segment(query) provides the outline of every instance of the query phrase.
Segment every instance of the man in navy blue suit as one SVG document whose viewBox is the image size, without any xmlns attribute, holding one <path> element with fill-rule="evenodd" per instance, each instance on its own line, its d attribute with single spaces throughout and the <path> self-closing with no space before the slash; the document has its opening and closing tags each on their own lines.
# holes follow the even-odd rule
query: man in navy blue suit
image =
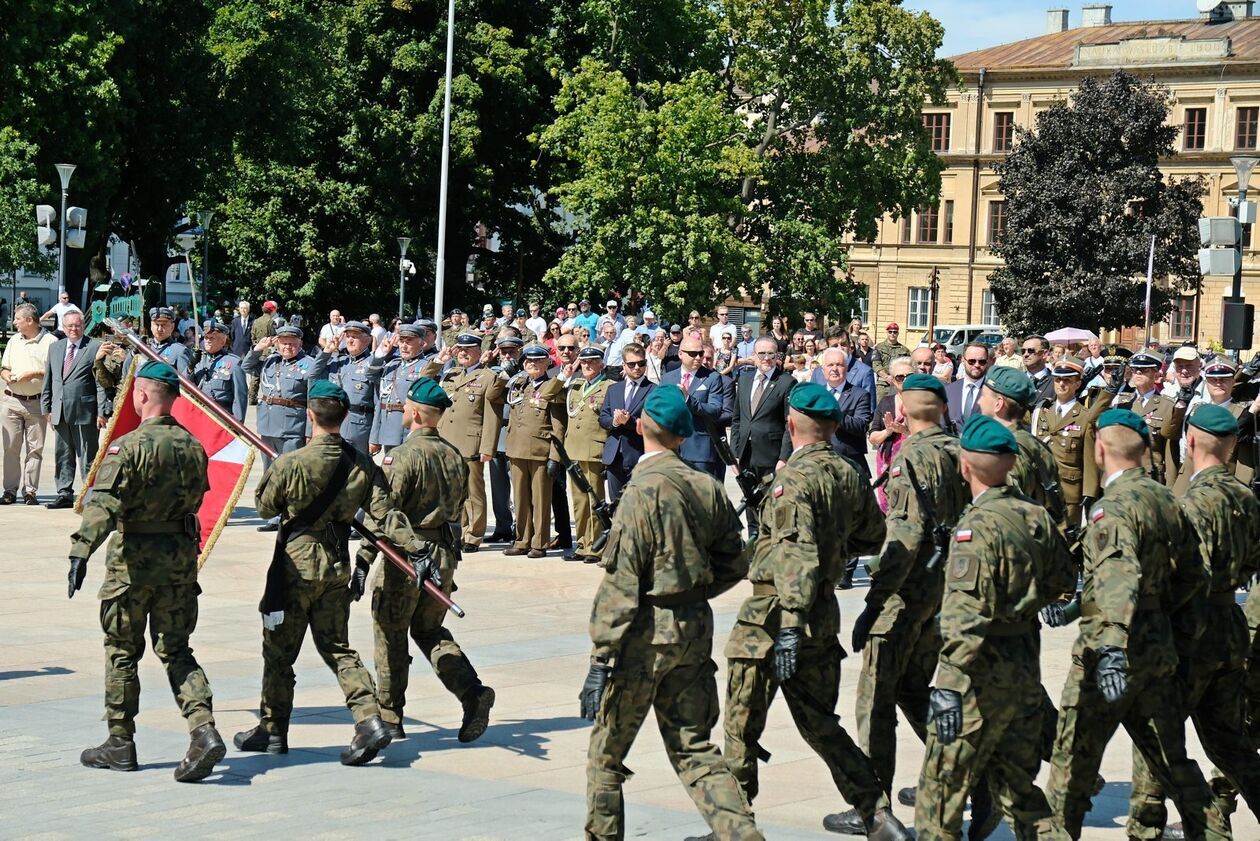
<svg viewBox="0 0 1260 841">
<path fill-rule="evenodd" d="M 689 336 L 683 340 L 679 349 L 680 367 L 662 375 L 660 385 L 675 385 L 682 389 L 695 423 L 695 432 L 681 443 L 678 453 L 682 461 L 695 468 L 709 474 L 719 481 L 723 481 L 726 468 L 715 451 L 709 435 L 709 426 L 713 425 L 719 432 L 729 426 L 733 417 L 733 400 L 728 399 L 727 389 L 720 373 L 702 365 L 703 347 L 700 338 Z"/>
<path fill-rule="evenodd" d="M 640 343 L 630 343 L 625 346 L 622 353 L 623 380 L 613 384 L 606 393 L 599 417 L 599 423 L 609 434 L 603 450 L 602 460 L 607 469 L 606 475 L 609 488 L 609 498 L 613 503 L 618 499 L 622 488 L 629 481 L 631 473 L 643 453 L 643 438 L 636 428 L 646 396 L 656 385 L 646 378 L 646 351 Z"/>
<path fill-rule="evenodd" d="M 966 345 L 963 350 L 961 363 L 962 375 L 956 380 L 946 386 L 948 406 L 948 417 L 955 430 L 961 430 L 967 418 L 979 412 L 979 397 L 987 371 L 992 361 L 991 351 L 987 345 L 974 342 Z"/>
</svg>

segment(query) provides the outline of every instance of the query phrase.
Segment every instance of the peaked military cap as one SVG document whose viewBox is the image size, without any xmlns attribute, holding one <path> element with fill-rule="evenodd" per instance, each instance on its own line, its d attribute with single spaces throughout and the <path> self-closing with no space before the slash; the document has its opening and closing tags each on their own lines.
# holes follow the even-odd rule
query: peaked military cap
<svg viewBox="0 0 1260 841">
<path fill-rule="evenodd" d="M 1122 426 L 1139 433 L 1146 443 L 1150 445 L 1150 434 L 1148 426 L 1140 416 L 1128 409 L 1109 409 L 1100 415 L 1097 422 L 1097 427 L 1100 431 L 1111 426 Z"/>
<path fill-rule="evenodd" d="M 592 346 L 582 347 L 578 354 L 578 360 L 592 360 L 596 359 L 601 360 L 605 359 L 605 354 L 600 348 Z"/>
<path fill-rule="evenodd" d="M 1232 362 L 1223 357 L 1218 357 L 1206 366 L 1203 373 L 1205 377 L 1214 378 L 1218 377 L 1223 378 L 1231 378 L 1235 376 L 1236 370 Z"/>
<path fill-rule="evenodd" d="M 365 335 L 370 335 L 371 329 L 364 323 L 360 321 L 347 321 L 342 329 L 345 331 L 356 331 L 364 334 Z"/>
<path fill-rule="evenodd" d="M 149 313 L 149 317 L 151 321 L 160 318 L 166 318 L 173 321 L 177 318 L 174 308 L 163 306 L 150 308 Z"/>
<path fill-rule="evenodd" d="M 1036 390 L 1027 376 L 1017 369 L 1009 367 L 994 367 L 987 372 L 983 384 L 995 392 L 1024 406 L 1030 406 L 1036 398 Z"/>
<path fill-rule="evenodd" d="M 531 344 L 523 349 L 522 356 L 526 359 L 543 359 L 549 357 L 549 353 L 544 346 L 536 344 Z"/>
<path fill-rule="evenodd" d="M 397 336 L 405 336 L 413 338 L 424 338 L 424 329 L 415 323 L 401 323 L 397 329 Z"/>
<path fill-rule="evenodd" d="M 902 391 L 929 391 L 942 402 L 947 402 L 948 398 L 944 386 L 937 377 L 929 374 L 917 373 L 907 376 L 902 385 Z"/>
<path fill-rule="evenodd" d="M 500 348 L 508 347 L 521 348 L 525 345 L 523 339 L 517 336 L 507 335 L 501 337 L 496 340 L 496 346 Z"/>
<path fill-rule="evenodd" d="M 436 381 L 428 377 L 421 377 L 412 384 L 407 395 L 408 399 L 417 403 L 436 407 L 441 409 L 445 409 L 451 406 L 452 402 L 449 397 Z"/>
<path fill-rule="evenodd" d="M 1132 355 L 1129 359 L 1129 368 L 1143 370 L 1160 368 L 1161 361 L 1153 355 L 1143 352 Z"/>
<path fill-rule="evenodd" d="M 1074 359 L 1065 358 L 1055 363 L 1051 376 L 1058 377 L 1078 377 L 1083 375 L 1084 369 L 1082 365 Z"/>
<path fill-rule="evenodd" d="M 644 401 L 643 410 L 646 414 L 666 431 L 679 437 L 685 438 L 695 433 L 694 420 L 686 404 L 686 399 L 679 387 L 672 385 L 659 385 L 651 390 Z"/>
<path fill-rule="evenodd" d="M 457 338 L 455 344 L 462 347 L 480 347 L 482 339 L 475 334 L 469 333 L 462 333 Z"/>
<path fill-rule="evenodd" d="M 986 415 L 976 414 L 966 420 L 961 434 L 960 445 L 963 450 L 979 453 L 1000 454 L 1018 454 L 1018 447 L 1014 434 L 1000 422 Z"/>
<path fill-rule="evenodd" d="M 177 389 L 181 383 L 174 368 L 163 362 L 149 361 L 137 371 L 136 377 L 149 379 L 164 383 Z"/>
<path fill-rule="evenodd" d="M 838 421 L 840 416 L 839 406 L 832 392 L 820 384 L 809 382 L 797 384 L 792 390 L 789 397 L 789 404 L 790 408 L 817 420 Z"/>
<path fill-rule="evenodd" d="M 309 387 L 308 396 L 312 399 L 331 399 L 336 400 L 349 407 L 349 397 L 343 388 L 327 379 L 313 381 Z"/>
<path fill-rule="evenodd" d="M 275 333 L 276 337 L 291 337 L 301 339 L 303 336 L 303 331 L 298 327 L 290 325 L 285 325 L 277 328 Z"/>
<path fill-rule="evenodd" d="M 419 318 L 414 322 L 416 326 L 418 326 L 423 329 L 432 332 L 437 332 L 438 326 L 433 320 L 426 318 Z"/>
<path fill-rule="evenodd" d="M 230 331 L 227 325 L 216 319 L 209 319 L 203 326 L 204 333 L 216 332 L 225 335 L 229 335 Z"/>
</svg>

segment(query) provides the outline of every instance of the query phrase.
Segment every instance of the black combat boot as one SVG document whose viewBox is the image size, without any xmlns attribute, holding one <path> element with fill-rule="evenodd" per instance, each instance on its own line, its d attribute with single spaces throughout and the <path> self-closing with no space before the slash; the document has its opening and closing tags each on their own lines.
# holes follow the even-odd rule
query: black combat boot
<svg viewBox="0 0 1260 841">
<path fill-rule="evenodd" d="M 121 771 L 136 771 L 138 766 L 134 741 L 129 737 L 115 736 L 111 735 L 102 745 L 82 751 L 81 762 L 86 767 L 107 769 Z"/>
<path fill-rule="evenodd" d="M 872 841 L 909 841 L 912 837 L 906 828 L 890 809 L 878 809 L 865 824 L 866 837 Z"/>
<path fill-rule="evenodd" d="M 269 734 L 260 724 L 251 729 L 237 733 L 234 737 L 234 745 L 240 750 L 250 752 L 264 752 L 272 754 L 288 754 L 287 734 Z"/>
<path fill-rule="evenodd" d="M 463 708 L 463 719 L 458 735 L 458 742 L 467 743 L 474 741 L 483 735 L 488 726 L 489 714 L 495 702 L 495 693 L 492 688 L 480 685 L 468 691 L 461 700 Z"/>
<path fill-rule="evenodd" d="M 897 794 L 897 799 L 900 804 L 910 807 L 914 807 L 916 798 L 917 788 L 913 786 L 900 789 Z"/>
<path fill-rule="evenodd" d="M 842 812 L 827 815 L 822 819 L 823 827 L 828 831 L 846 835 L 862 836 L 867 834 L 866 822 L 857 809 L 852 808 Z"/>
<path fill-rule="evenodd" d="M 215 764 L 224 758 L 227 748 L 213 724 L 205 724 L 194 729 L 190 735 L 190 745 L 186 755 L 174 771 L 175 780 L 181 782 L 191 782 L 203 779 L 213 772 Z"/>
<path fill-rule="evenodd" d="M 981 776 L 970 793 L 971 807 L 971 818 L 968 830 L 968 841 L 985 841 L 997 828 L 1001 824 L 1002 816 L 1001 812 L 995 810 L 986 775 Z"/>
<path fill-rule="evenodd" d="M 368 763 L 383 749 L 390 743 L 391 739 L 389 731 L 379 715 L 373 715 L 355 724 L 353 738 L 349 746 L 341 752 L 340 760 L 343 765 L 358 766 Z"/>
<path fill-rule="evenodd" d="M 407 736 L 401 724 L 402 723 L 392 724 L 388 722 L 384 722 L 385 729 L 390 733 L 390 741 L 394 742 L 406 740 Z"/>
</svg>

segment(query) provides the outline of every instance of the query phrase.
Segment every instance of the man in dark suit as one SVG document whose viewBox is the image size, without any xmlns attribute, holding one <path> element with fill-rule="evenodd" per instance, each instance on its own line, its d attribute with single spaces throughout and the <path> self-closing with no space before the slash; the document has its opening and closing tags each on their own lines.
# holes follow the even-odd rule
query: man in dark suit
<svg viewBox="0 0 1260 841">
<path fill-rule="evenodd" d="M 856 355 L 849 334 L 842 328 L 837 327 L 828 329 L 827 337 L 828 347 L 838 347 L 846 352 L 846 382 L 856 387 L 866 390 L 871 398 L 872 406 L 876 401 L 876 386 L 874 373 L 871 367 Z M 811 382 L 826 386 L 826 379 L 820 366 L 811 373 Z"/>
<path fill-rule="evenodd" d="M 985 376 L 992 362 L 991 352 L 987 345 L 973 341 L 964 347 L 962 357 L 962 375 L 945 387 L 948 401 L 948 419 L 955 430 L 961 430 L 967 418 L 979 413 L 979 399 Z"/>
<path fill-rule="evenodd" d="M 1048 399 L 1053 400 L 1055 395 L 1051 373 L 1048 361 L 1050 346 L 1045 336 L 1031 335 L 1024 339 L 1021 350 L 1026 373 L 1037 392 L 1033 406 Z"/>
<path fill-rule="evenodd" d="M 794 379 L 780 369 L 777 342 L 771 337 L 762 337 L 754 344 L 755 372 L 741 377 L 737 383 L 734 416 L 731 432 L 731 446 L 741 471 L 751 470 L 760 480 L 770 475 L 786 462 L 792 451 L 791 441 L 786 430 L 789 394 L 796 383 Z M 750 539 L 757 535 L 757 515 L 753 506 L 746 510 Z"/>
<path fill-rule="evenodd" d="M 646 352 L 642 345 L 633 342 L 624 347 L 622 359 L 624 378 L 608 388 L 599 416 L 599 423 L 609 434 L 604 446 L 602 460 L 607 469 L 606 473 L 609 490 L 609 500 L 615 503 L 643 452 L 643 438 L 636 428 L 646 396 L 656 386 L 646 378 Z"/>
<path fill-rule="evenodd" d="M 255 320 L 250 314 L 250 305 L 248 301 L 241 300 L 238 305 L 238 313 L 232 320 L 229 330 L 229 340 L 232 353 L 243 359 L 252 347 L 254 343 L 251 337 L 253 324 Z"/>
<path fill-rule="evenodd" d="M 50 418 L 55 430 L 55 469 L 57 497 L 46 506 L 50 509 L 71 508 L 74 503 L 74 476 L 77 463 L 84 479 L 92 464 L 98 449 L 98 430 L 106 425 L 101 406 L 106 402 L 106 398 L 94 375 L 94 362 L 101 343 L 83 335 L 83 313 L 75 309 L 62 317 L 62 328 L 66 336 L 49 346 L 41 402 L 42 413 Z"/>
<path fill-rule="evenodd" d="M 840 420 L 832 440 L 832 447 L 853 465 L 867 485 L 871 479 L 867 456 L 867 436 L 874 413 L 875 404 L 873 395 L 853 382 L 848 375 L 849 361 L 858 361 L 839 346 L 823 351 L 820 369 L 824 376 L 823 385 L 836 397 L 840 412 Z M 859 558 L 855 556 L 847 560 L 844 572 L 836 585 L 838 589 L 851 589 Z"/>
<path fill-rule="evenodd" d="M 710 474 L 719 481 L 723 480 L 725 467 L 714 449 L 709 433 L 710 426 L 720 434 L 731 423 L 733 412 L 726 398 L 722 374 L 701 364 L 704 351 L 700 337 L 689 336 L 684 338 L 679 347 L 680 368 L 662 374 L 660 385 L 675 385 L 682 389 L 695 423 L 695 432 L 683 441 L 678 452 L 680 459 L 694 468 Z"/>
</svg>

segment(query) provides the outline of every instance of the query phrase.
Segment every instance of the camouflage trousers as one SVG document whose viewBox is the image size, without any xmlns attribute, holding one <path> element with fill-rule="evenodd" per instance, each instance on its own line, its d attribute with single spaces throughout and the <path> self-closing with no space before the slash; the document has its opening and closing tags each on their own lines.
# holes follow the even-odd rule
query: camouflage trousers
<svg viewBox="0 0 1260 841">
<path fill-rule="evenodd" d="M 516 520 L 513 547 L 522 550 L 535 549 L 545 551 L 550 541 L 551 515 L 551 497 L 553 481 L 546 471 L 546 460 L 510 459 L 510 471 L 512 483 L 512 493 L 516 506 Z"/>
<path fill-rule="evenodd" d="M 273 630 L 264 629 L 262 650 L 264 664 L 260 710 L 261 724 L 269 734 L 286 734 L 293 705 L 295 678 L 293 667 L 309 627 L 317 651 L 336 676 L 356 723 L 379 713 L 373 680 L 356 651 L 350 647 L 348 636 L 349 611 L 352 598 L 348 586 L 348 574 L 313 580 L 305 580 L 291 574 L 288 580 L 283 622 Z"/>
<path fill-rule="evenodd" d="M 194 657 L 188 640 L 197 623 L 199 586 L 194 582 L 179 584 L 129 587 L 121 593 L 100 602 L 100 620 L 104 635 L 106 659 L 105 698 L 106 717 L 111 735 L 130 737 L 135 733 L 135 718 L 139 710 L 140 685 L 137 668 L 145 650 L 146 625 L 153 649 L 166 670 L 171 689 L 190 730 L 214 722 L 211 690 L 206 676 Z"/>
<path fill-rule="evenodd" d="M 919 841 L 951 841 L 960 837 L 967 797 L 984 775 L 995 802 L 1013 828 L 1016 839 L 1054 839 L 1064 841 L 1069 837 L 1053 818 L 1045 794 L 1034 782 L 1040 766 L 1045 694 L 1034 669 L 1029 670 L 1029 681 L 1021 686 L 988 687 L 974 683 L 964 697 L 962 734 L 948 746 L 938 741 L 934 728 L 929 728 L 924 761 L 918 782 L 914 824 Z"/>
<path fill-rule="evenodd" d="M 863 650 L 863 667 L 859 679 L 855 713 L 859 741 L 886 793 L 890 793 L 895 771 L 897 713 L 898 707 L 917 737 L 926 742 L 929 686 L 940 653 L 941 641 L 938 623 L 934 617 L 922 622 L 909 620 L 904 613 L 889 634 L 870 636 Z"/>
<path fill-rule="evenodd" d="M 1186 755 L 1180 693 L 1171 675 L 1155 675 L 1131 672 L 1126 693 L 1116 704 L 1106 702 L 1094 681 L 1094 657 L 1088 651 L 1085 657 L 1074 656 L 1061 699 L 1057 736 L 1047 794 L 1052 809 L 1073 840 L 1081 836 L 1083 820 L 1091 805 L 1092 792 L 1105 748 L 1118 727 L 1122 724 L 1161 786 L 1172 795 L 1182 819 L 1187 839 L 1217 841 L 1230 838 L 1227 821 L 1212 801 L 1209 789 L 1197 764 Z"/>
<path fill-rule="evenodd" d="M 597 501 L 592 499 L 591 495 L 576 489 L 573 500 L 576 523 L 576 554 L 593 556 L 597 554 L 592 547 L 603 531 L 603 525 L 593 513 Z M 595 491 L 599 502 L 603 502 L 605 498 L 605 468 L 601 462 L 590 462 L 582 461 L 577 464 L 585 478 Z"/>
<path fill-rule="evenodd" d="M 619 662 L 610 680 L 592 730 L 588 754 L 586 839 L 623 839 L 625 835 L 622 784 L 633 774 L 623 763 L 649 711 L 654 710 L 666 751 L 679 778 L 717 839 L 762 839 L 741 788 L 709 735 L 718 721 L 718 704 L 711 638 L 670 645 L 652 645 L 641 637 L 627 639 Z"/>
<path fill-rule="evenodd" d="M 383 561 L 372 594 L 375 646 L 374 657 L 379 688 L 378 696 L 383 720 L 392 724 L 401 724 L 409 678 L 409 637 L 414 640 L 444 686 L 454 697 L 462 699 L 467 692 L 480 685 L 477 673 L 448 630 L 443 625 L 446 609 L 416 586 L 407 576 L 391 563 Z M 455 591 L 452 568 L 444 564 L 442 589 L 448 596 Z"/>
<path fill-rule="evenodd" d="M 864 817 L 889 806 L 889 800 L 875 776 L 869 760 L 841 725 L 835 709 L 838 698 L 841 662 L 845 652 L 834 639 L 830 645 L 808 645 L 799 652 L 797 673 L 781 687 L 798 732 L 827 765 L 838 790 L 844 799 L 855 806 Z M 759 791 L 757 761 L 770 758 L 758 742 L 766 726 L 769 709 L 780 686 L 774 677 L 770 658 L 761 660 L 730 659 L 724 721 L 725 739 L 724 755 L 751 804 Z"/>
<path fill-rule="evenodd" d="M 1232 814 L 1239 791 L 1254 813 L 1260 814 L 1260 759 L 1256 743 L 1243 734 L 1243 663 L 1206 664 L 1199 674 L 1192 674 L 1189 683 L 1180 687 L 1184 701 L 1183 711 L 1193 722 L 1206 754 L 1219 770 L 1211 785 L 1218 809 L 1225 815 Z M 1164 791 L 1139 750 L 1134 749 L 1129 819 L 1126 828 L 1130 839 L 1161 839 L 1168 818 Z"/>
</svg>

